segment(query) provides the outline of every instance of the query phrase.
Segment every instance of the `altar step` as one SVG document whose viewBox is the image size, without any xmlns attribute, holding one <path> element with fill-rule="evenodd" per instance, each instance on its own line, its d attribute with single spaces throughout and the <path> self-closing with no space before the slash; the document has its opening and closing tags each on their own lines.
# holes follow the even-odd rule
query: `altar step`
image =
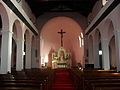
<svg viewBox="0 0 120 90">
<path fill-rule="evenodd" d="M 70 77 L 69 69 L 59 68 L 61 69 L 56 69 L 55 72 L 54 81 L 52 85 L 52 90 L 76 90 L 74 85 Z"/>
</svg>

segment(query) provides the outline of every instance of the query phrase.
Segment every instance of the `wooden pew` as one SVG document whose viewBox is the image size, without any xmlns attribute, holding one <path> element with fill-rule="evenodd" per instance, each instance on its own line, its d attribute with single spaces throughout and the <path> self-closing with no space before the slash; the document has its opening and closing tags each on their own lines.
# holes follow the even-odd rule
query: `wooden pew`
<svg viewBox="0 0 120 90">
<path fill-rule="evenodd" d="M 95 80 L 95 79 L 94 80 L 85 80 L 85 86 L 84 86 L 84 90 L 97 90 L 99 88 L 100 90 L 103 90 L 102 88 L 109 88 L 109 87 L 118 88 L 120 89 L 120 79 L 106 79 L 104 80 L 104 79 L 98 79 L 98 80 Z M 115 89 L 112 89 L 115 90 Z M 97 88 L 97 89 L 96 88 Z M 101 88 L 101 89 L 100 88 Z"/>
<path fill-rule="evenodd" d="M 0 82 L 1 83 L 0 88 L 1 90 L 1 88 L 4 89 L 2 88 L 7 89 L 9 88 L 10 89 L 15 88 L 15 90 L 20 89 L 24 90 L 25 88 L 25 90 L 27 89 L 31 89 L 35 90 L 33 89 L 38 90 L 43 90 L 41 85 L 39 84 L 41 83 L 37 83 L 33 81 L 29 82 L 27 79 L 27 83 L 25 80 L 24 82 L 20 81 L 19 82 L 17 81 L 18 82 L 14 81 L 5 81 L 3 82 L 2 80 L 2 83 Z"/>
<path fill-rule="evenodd" d="M 73 76 L 72 74 L 75 83 L 76 83 L 77 90 L 120 90 L 120 73 L 115 73 L 117 72 L 113 70 L 111 71 L 95 70 L 86 70 L 82 71 L 78 69 L 74 69 L 72 70 Z"/>
<path fill-rule="evenodd" d="M 92 71 L 92 69 L 90 73 L 90 71 L 87 72 L 86 70 L 84 73 L 84 78 L 83 76 L 84 80 L 84 85 L 85 83 L 84 87 L 84 90 L 120 90 L 120 74 L 115 72 L 116 71 Z"/>
<path fill-rule="evenodd" d="M 75 68 L 71 69 L 70 73 L 71 71 L 71 77 L 75 85 L 76 89 L 77 90 L 84 90 L 84 85 L 83 80 L 82 73 L 78 68 Z"/>
<path fill-rule="evenodd" d="M 12 72 L 12 74 L 8 74 L 2 75 L 4 74 L 0 75 L 0 90 L 48 90 L 47 83 L 48 83 L 47 80 L 48 80 L 47 75 L 49 76 L 49 72 L 47 73 L 46 71 L 46 75 L 39 70 L 29 70 L 29 74 L 28 72 L 27 75 L 25 71 L 21 71 L 17 72 L 17 71 Z M 29 75 L 32 75 L 32 77 L 29 77 Z"/>
<path fill-rule="evenodd" d="M 50 69 L 51 68 L 47 68 L 45 69 L 37 69 L 27 70 L 25 71 L 27 76 L 28 76 L 29 79 L 34 80 L 42 81 L 43 83 L 44 89 L 48 90 L 51 86 L 51 84 L 53 80 L 53 76 L 54 70 Z"/>
<path fill-rule="evenodd" d="M 6 75 L 8 74 L 4 75 L 0 75 L 1 76 L 5 76 L 4 77 L 2 80 L 2 77 L 1 77 L 0 82 L 0 90 L 30 90 L 28 89 L 33 90 L 43 90 L 42 87 L 42 83 L 37 81 L 31 80 L 16 80 L 13 78 L 11 78 L 10 74 Z"/>
</svg>

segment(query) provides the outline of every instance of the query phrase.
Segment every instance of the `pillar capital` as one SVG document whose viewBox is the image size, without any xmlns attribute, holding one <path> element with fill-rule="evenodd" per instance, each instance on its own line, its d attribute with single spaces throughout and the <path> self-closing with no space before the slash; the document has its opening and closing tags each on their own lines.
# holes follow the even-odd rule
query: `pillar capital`
<svg viewBox="0 0 120 90">
<path fill-rule="evenodd" d="M 120 29 L 118 30 L 114 30 L 114 33 L 120 33 Z"/>
<path fill-rule="evenodd" d="M 11 31 L 6 30 L 2 30 L 1 33 L 4 34 L 9 33 L 13 34 L 13 32 Z"/>
</svg>

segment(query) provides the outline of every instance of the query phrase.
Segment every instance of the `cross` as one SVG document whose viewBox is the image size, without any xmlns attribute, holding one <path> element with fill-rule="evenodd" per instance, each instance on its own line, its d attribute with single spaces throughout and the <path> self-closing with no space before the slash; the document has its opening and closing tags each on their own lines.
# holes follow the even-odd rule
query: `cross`
<svg viewBox="0 0 120 90">
<path fill-rule="evenodd" d="M 57 33 L 60 34 L 61 34 L 61 47 L 63 47 L 63 34 L 67 33 L 65 32 L 63 32 L 62 28 L 60 32 Z"/>
</svg>

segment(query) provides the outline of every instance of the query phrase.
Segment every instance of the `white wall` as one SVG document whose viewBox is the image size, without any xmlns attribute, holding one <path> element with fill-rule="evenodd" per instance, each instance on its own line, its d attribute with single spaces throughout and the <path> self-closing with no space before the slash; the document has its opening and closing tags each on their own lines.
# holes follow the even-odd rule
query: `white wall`
<svg viewBox="0 0 120 90">
<path fill-rule="evenodd" d="M 23 9 L 30 19 L 34 24 L 36 20 L 36 19 L 29 6 L 25 0 L 22 0 L 20 4 Z"/>
<path fill-rule="evenodd" d="M 89 33 L 89 36 L 92 35 L 94 36 L 94 33 L 97 32 L 95 31 L 99 29 L 100 31 L 101 37 L 101 41 L 102 39 L 101 43 L 106 43 L 108 46 L 107 48 L 109 49 L 109 41 L 110 41 L 112 36 L 114 35 L 115 37 L 118 37 L 116 36 L 115 35 L 117 35 L 116 33 L 120 31 L 120 17 L 119 19 L 120 11 L 120 3 L 117 7 L 116 5 L 116 8 L 111 11 L 98 25 L 93 29 L 95 30 L 91 30 L 93 31 Z M 118 58 L 115 57 L 119 56 L 119 52 L 117 51 L 118 49 L 117 47 L 116 50 L 116 55 L 114 52 L 114 55 L 112 55 L 115 61 L 112 61 L 113 65 L 116 65 L 117 64 L 118 71 L 120 69 L 119 66 L 119 62 Z M 104 61 L 103 65 L 104 69 L 108 69 L 107 70 L 111 68 L 106 68 L 106 64 L 107 65 L 110 63 L 105 63 L 106 59 L 105 61 L 104 58 L 103 59 L 103 63 Z M 104 8 L 101 8 L 103 9 L 99 12 L 104 12 L 105 8 L 107 9 L 107 7 L 114 1 L 110 1 L 112 2 L 105 4 L 107 5 L 109 5 Z M 118 41 L 115 40 L 115 44 L 117 44 L 117 45 L 114 46 L 114 44 L 111 44 L 112 47 L 115 47 L 118 46 L 118 42 L 120 41 L 116 40 Z M 106 53 L 102 53 L 105 55 L 103 57 L 110 57 L 109 55 L 109 51 L 108 51 L 107 55 Z M 92 24 L 85 30 L 89 30 L 89 29 L 93 24 L 92 22 Z M 95 39 L 97 37 L 94 37 L 94 41 Z M 98 16 L 97 18 L 94 19 L 97 20 Z M 110 60 L 109 58 L 108 62 Z M 103 41 L 105 40 L 106 42 Z M 104 49 L 106 49 L 105 47 Z M 116 49 L 114 48 L 112 48 L 114 49 Z"/>
<path fill-rule="evenodd" d="M 94 6 L 93 7 L 92 11 L 88 16 L 88 23 L 90 23 L 95 17 L 101 9 L 102 7 L 102 0 L 98 0 Z"/>
</svg>

